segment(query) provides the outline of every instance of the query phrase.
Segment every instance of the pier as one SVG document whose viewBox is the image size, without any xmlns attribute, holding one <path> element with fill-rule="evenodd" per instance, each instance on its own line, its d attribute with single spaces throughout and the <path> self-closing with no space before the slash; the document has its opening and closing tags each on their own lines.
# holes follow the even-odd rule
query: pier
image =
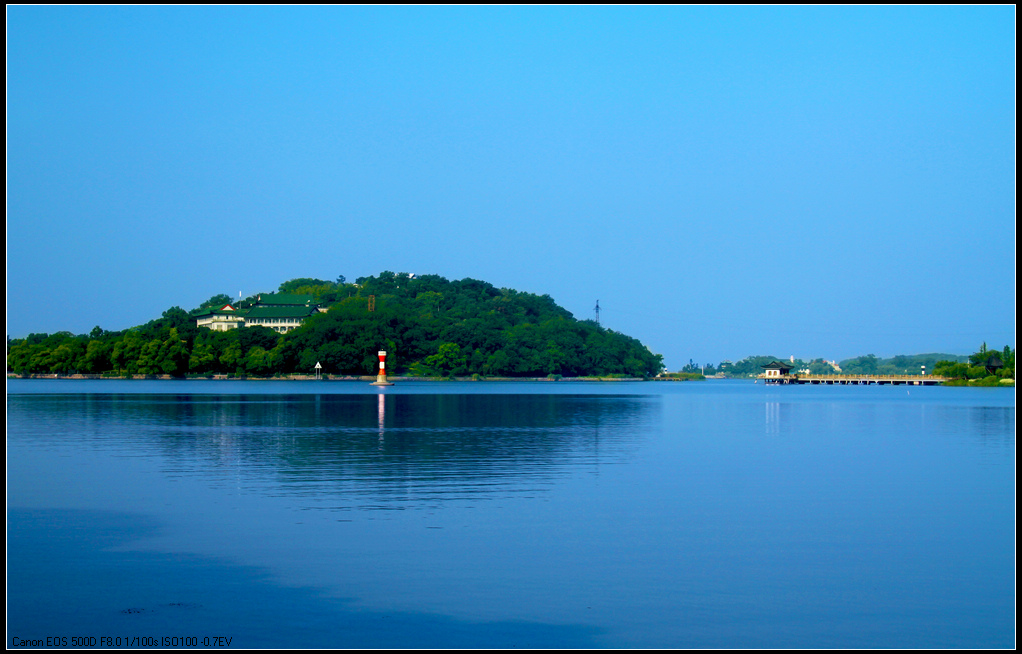
<svg viewBox="0 0 1022 654">
<path fill-rule="evenodd" d="M 760 374 L 756 378 L 765 380 L 765 384 L 803 384 L 882 385 L 914 385 L 931 386 L 941 384 L 948 380 L 942 376 L 928 375 L 846 375 L 839 374 L 819 375 L 794 375 L 788 374 L 776 375 Z"/>
</svg>

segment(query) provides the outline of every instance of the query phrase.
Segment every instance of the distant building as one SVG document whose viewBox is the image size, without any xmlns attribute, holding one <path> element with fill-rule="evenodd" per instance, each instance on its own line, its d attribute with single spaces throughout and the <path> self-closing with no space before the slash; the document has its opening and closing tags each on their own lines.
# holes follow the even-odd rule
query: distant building
<svg viewBox="0 0 1022 654">
<path fill-rule="evenodd" d="M 260 294 L 253 306 L 239 307 L 229 304 L 216 308 L 208 308 L 194 315 L 198 327 L 203 327 L 218 331 L 224 331 L 244 327 L 261 326 L 269 328 L 280 333 L 286 333 L 298 327 L 310 316 L 316 313 L 325 311 L 315 301 L 315 296 L 309 295 L 275 294 Z"/>
<path fill-rule="evenodd" d="M 198 327 L 203 327 L 217 331 L 226 331 L 230 329 L 234 329 L 244 325 L 244 318 L 232 304 L 226 304 L 219 308 L 215 308 L 211 307 L 194 314 L 196 321 Z"/>
<path fill-rule="evenodd" d="M 779 361 L 775 361 L 762 366 L 764 370 L 763 376 L 767 379 L 783 378 L 788 376 L 792 368 L 792 367 L 785 363 Z"/>
<path fill-rule="evenodd" d="M 996 355 L 990 355 L 985 361 L 979 363 L 985 368 L 989 375 L 996 375 L 998 370 L 1004 367 L 1002 360 Z"/>
</svg>

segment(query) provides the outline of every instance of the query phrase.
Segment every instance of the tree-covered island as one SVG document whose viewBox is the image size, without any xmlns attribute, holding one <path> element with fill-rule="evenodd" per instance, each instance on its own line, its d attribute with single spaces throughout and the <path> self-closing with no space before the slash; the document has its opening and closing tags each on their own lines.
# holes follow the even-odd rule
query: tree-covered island
<svg viewBox="0 0 1022 654">
<path fill-rule="evenodd" d="M 199 319 L 228 305 L 240 314 L 260 308 L 260 293 L 233 304 L 229 295 L 216 295 L 191 312 L 172 306 L 159 319 L 122 331 L 107 331 L 97 326 L 88 334 L 32 334 L 22 339 L 7 339 L 7 371 L 18 374 L 77 374 L 202 376 L 223 375 L 264 377 L 312 372 L 318 362 L 326 374 L 357 375 L 376 374 L 379 349 L 388 351 L 388 372 L 425 376 L 572 377 L 591 376 L 653 377 L 663 370 L 662 358 L 633 338 L 598 325 L 594 320 L 578 320 L 549 297 L 502 288 L 474 279 L 450 281 L 440 276 L 385 272 L 348 283 L 342 275 L 334 282 L 304 277 L 280 284 L 277 294 L 308 297 L 309 310 L 293 329 L 258 325 L 219 331 L 196 325 Z"/>
</svg>

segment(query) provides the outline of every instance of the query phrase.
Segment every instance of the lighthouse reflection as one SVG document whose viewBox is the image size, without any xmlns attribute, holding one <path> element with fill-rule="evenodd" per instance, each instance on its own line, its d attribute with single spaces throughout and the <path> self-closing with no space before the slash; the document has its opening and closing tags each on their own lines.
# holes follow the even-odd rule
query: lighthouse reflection
<svg viewBox="0 0 1022 654">
<path fill-rule="evenodd" d="M 384 441 L 385 409 L 386 405 L 385 396 L 382 392 L 378 394 L 378 432 L 379 436 L 378 438 L 381 450 L 382 449 Z"/>
<path fill-rule="evenodd" d="M 530 479 L 529 488 L 580 464 L 599 465 L 631 456 L 658 426 L 663 409 L 660 396 L 507 395 L 400 394 L 382 392 L 358 395 L 177 395 L 171 403 L 162 396 L 135 394 L 50 398 L 37 398 L 25 408 L 51 420 L 63 413 L 76 420 L 91 420 L 90 416 L 116 414 L 123 438 L 151 443 L 169 460 L 206 460 L 211 469 L 233 469 L 241 476 L 235 482 L 253 489 L 274 486 L 274 493 L 299 494 L 315 506 L 406 506 L 450 493 L 460 496 L 498 492 Z"/>
</svg>

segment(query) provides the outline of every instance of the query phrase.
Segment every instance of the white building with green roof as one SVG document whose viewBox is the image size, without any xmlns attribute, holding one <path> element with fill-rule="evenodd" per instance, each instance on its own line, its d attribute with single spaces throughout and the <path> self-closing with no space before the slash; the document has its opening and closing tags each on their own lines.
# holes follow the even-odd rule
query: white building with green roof
<svg viewBox="0 0 1022 654">
<path fill-rule="evenodd" d="M 193 314 L 196 320 L 198 327 L 203 327 L 217 331 L 224 331 L 244 326 L 244 314 L 229 303 L 218 308 L 210 307 Z"/>
<path fill-rule="evenodd" d="M 286 333 L 298 327 L 310 316 L 326 309 L 321 309 L 313 296 L 276 294 L 263 294 L 257 297 L 257 303 L 249 307 L 241 308 L 228 304 L 215 308 L 208 308 L 194 315 L 198 327 L 203 327 L 217 331 L 224 331 L 244 327 L 260 326 L 269 328 L 280 333 Z"/>
</svg>

